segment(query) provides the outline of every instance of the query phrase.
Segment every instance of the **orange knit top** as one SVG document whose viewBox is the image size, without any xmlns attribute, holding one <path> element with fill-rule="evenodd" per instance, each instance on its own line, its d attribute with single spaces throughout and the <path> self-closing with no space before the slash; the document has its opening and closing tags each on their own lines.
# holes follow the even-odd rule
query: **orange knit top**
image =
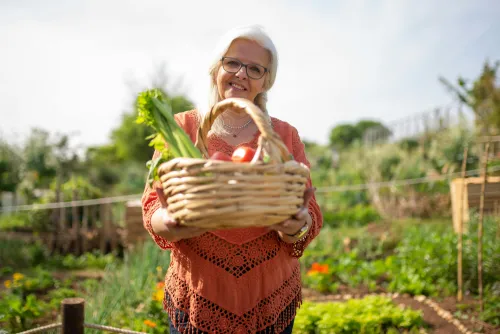
<svg viewBox="0 0 500 334">
<path fill-rule="evenodd" d="M 171 262 L 165 278 L 165 295 L 163 304 L 174 327 L 184 326 L 186 333 L 198 332 L 217 333 L 253 333 L 264 330 L 279 333 L 285 329 L 293 319 L 302 300 L 300 267 L 298 259 L 302 254 L 304 249 L 319 232 L 323 222 L 322 214 L 314 196 L 310 201 L 309 210 L 313 223 L 307 235 L 301 240 L 293 244 L 288 244 L 281 240 L 276 232 L 265 228 L 248 228 L 212 231 L 197 237 L 170 242 L 154 233 L 151 226 L 151 217 L 160 206 L 156 193 L 146 185 L 142 200 L 144 226 L 161 249 L 170 249 Z M 296 160 L 310 166 L 305 154 L 303 145 L 295 128 L 287 123 L 271 117 L 273 130 L 280 136 Z M 200 119 L 199 114 L 193 110 L 174 115 L 177 121 L 194 143 Z M 235 148 L 213 134 L 208 140 L 208 150 L 210 155 L 217 151 L 223 152 L 231 156 Z M 242 144 L 257 148 L 258 131 L 252 141 Z M 188 323 L 181 324 L 182 320 L 178 316 L 180 310 L 188 319 Z M 312 185 L 309 177 L 307 187 Z"/>
</svg>

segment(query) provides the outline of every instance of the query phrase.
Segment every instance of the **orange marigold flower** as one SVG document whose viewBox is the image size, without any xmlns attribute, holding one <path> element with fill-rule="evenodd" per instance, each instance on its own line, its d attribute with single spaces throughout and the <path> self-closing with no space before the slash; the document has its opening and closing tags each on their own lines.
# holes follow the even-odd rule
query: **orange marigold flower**
<svg viewBox="0 0 500 334">
<path fill-rule="evenodd" d="M 6 280 L 4 283 L 4 286 L 8 289 L 10 289 L 12 285 L 12 282 L 10 280 Z"/>
<path fill-rule="evenodd" d="M 158 325 L 156 323 L 147 319 L 142 322 L 147 326 L 153 328 L 154 328 Z"/>
<path fill-rule="evenodd" d="M 313 269 L 311 270 L 318 271 L 319 271 L 319 269 L 321 266 L 322 265 L 316 262 L 314 263 L 313 263 L 311 268 Z"/>
<path fill-rule="evenodd" d="M 325 274 L 327 274 L 329 270 L 329 268 L 328 264 L 323 264 L 325 265 L 320 265 L 319 269 L 318 267 L 318 272 Z"/>
<path fill-rule="evenodd" d="M 308 275 L 313 275 L 311 274 L 318 273 L 327 274 L 329 271 L 329 265 L 327 264 L 322 264 L 315 262 L 314 264 L 313 262 L 311 269 L 309 270 Z"/>
<path fill-rule="evenodd" d="M 158 282 L 156 286 L 157 289 L 163 289 L 165 285 L 165 283 L 163 282 Z"/>
</svg>

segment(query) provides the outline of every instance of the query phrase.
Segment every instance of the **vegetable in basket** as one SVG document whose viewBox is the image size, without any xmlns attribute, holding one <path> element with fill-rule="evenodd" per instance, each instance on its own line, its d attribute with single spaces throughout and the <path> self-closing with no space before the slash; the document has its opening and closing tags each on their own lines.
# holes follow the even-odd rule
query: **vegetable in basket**
<svg viewBox="0 0 500 334">
<path fill-rule="evenodd" d="M 143 123 L 153 128 L 157 132 L 145 139 L 151 139 L 149 146 L 152 146 L 161 153 L 159 157 L 151 160 L 146 163 L 149 168 L 148 180 L 150 187 L 154 181 L 159 180 L 157 171 L 160 164 L 171 159 L 180 157 L 195 158 L 202 158 L 202 155 L 192 142 L 190 138 L 176 122 L 175 120 L 170 101 L 159 89 L 153 89 L 140 92 L 136 100 L 137 116 L 136 123 L 141 124 Z"/>
<path fill-rule="evenodd" d="M 233 162 L 249 162 L 253 159 L 256 152 L 257 151 L 252 148 L 247 146 L 241 146 L 236 149 L 233 153 L 232 157 L 231 158 Z"/>
</svg>

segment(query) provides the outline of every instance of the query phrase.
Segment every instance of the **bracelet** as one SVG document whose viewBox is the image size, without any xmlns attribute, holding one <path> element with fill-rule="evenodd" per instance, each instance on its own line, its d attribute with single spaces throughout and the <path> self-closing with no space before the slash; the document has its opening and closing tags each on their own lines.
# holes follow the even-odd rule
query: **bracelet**
<svg viewBox="0 0 500 334">
<path fill-rule="evenodd" d="M 300 239 L 308 232 L 309 228 L 307 221 L 302 228 L 301 226 L 301 230 L 300 228 L 299 231 L 292 235 L 284 233 L 286 236 L 298 239 Z"/>
</svg>

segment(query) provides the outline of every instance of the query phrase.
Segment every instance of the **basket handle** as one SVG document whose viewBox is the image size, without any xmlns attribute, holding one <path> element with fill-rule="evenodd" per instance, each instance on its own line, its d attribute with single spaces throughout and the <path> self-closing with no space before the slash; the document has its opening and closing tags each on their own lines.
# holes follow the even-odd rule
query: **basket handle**
<svg viewBox="0 0 500 334">
<path fill-rule="evenodd" d="M 195 145 L 200 151 L 204 157 L 209 158 L 207 142 L 208 134 L 216 118 L 221 114 L 228 109 L 232 109 L 243 110 L 252 118 L 260 132 L 256 157 L 259 156 L 261 151 L 266 152 L 270 158 L 270 162 L 278 163 L 291 160 L 291 157 L 288 149 L 281 139 L 279 135 L 277 135 L 268 121 L 266 116 L 263 111 L 250 101 L 242 98 L 228 98 L 216 104 L 209 113 L 205 114 L 198 130 L 197 137 Z"/>
</svg>

